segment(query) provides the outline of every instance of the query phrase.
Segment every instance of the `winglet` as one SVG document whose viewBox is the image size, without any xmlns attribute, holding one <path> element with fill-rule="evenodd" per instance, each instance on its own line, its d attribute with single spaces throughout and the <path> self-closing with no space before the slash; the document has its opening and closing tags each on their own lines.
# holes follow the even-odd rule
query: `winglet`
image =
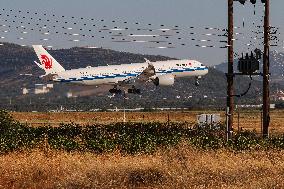
<svg viewBox="0 0 284 189">
<path fill-rule="evenodd" d="M 145 62 L 149 64 L 152 62 L 146 58 L 144 58 Z"/>
</svg>

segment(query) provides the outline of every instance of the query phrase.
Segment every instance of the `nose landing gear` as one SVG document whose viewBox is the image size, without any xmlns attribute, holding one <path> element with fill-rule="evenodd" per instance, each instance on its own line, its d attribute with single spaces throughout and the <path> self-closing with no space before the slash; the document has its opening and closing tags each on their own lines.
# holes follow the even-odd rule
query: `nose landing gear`
<svg viewBox="0 0 284 189">
<path fill-rule="evenodd" d="M 201 76 L 197 76 L 196 78 L 195 76 L 195 86 L 197 86 L 197 88 L 200 84 L 199 80 L 201 79 Z"/>
</svg>

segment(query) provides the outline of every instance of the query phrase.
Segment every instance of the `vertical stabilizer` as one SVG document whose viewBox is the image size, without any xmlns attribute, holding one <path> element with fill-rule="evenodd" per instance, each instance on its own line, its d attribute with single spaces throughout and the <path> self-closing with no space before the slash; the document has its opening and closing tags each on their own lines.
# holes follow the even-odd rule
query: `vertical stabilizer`
<svg viewBox="0 0 284 189">
<path fill-rule="evenodd" d="M 33 47 L 35 51 L 40 62 L 40 63 L 35 62 L 40 68 L 45 70 L 46 74 L 46 75 L 51 74 L 57 74 L 57 73 L 65 71 L 65 70 L 50 54 L 44 49 L 42 45 L 33 45 Z"/>
</svg>

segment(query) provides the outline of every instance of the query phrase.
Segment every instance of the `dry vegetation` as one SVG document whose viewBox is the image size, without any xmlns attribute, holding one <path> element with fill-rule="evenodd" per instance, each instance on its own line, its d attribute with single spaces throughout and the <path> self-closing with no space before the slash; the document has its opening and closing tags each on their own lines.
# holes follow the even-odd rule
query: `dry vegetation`
<svg viewBox="0 0 284 189">
<path fill-rule="evenodd" d="M 53 126 L 59 125 L 59 123 L 68 123 L 72 122 L 84 125 L 92 124 L 97 123 L 108 123 L 119 122 L 123 121 L 123 112 L 72 112 L 66 113 L 62 112 L 58 113 L 47 113 L 15 112 L 11 114 L 15 119 L 23 123 L 27 122 L 31 125 L 36 126 L 44 124 L 49 124 Z M 148 122 L 152 121 L 165 122 L 169 120 L 175 122 L 187 122 L 190 124 L 195 124 L 197 115 L 204 113 L 199 111 L 187 111 L 183 112 L 127 112 L 126 115 L 127 121 L 134 122 Z M 258 111 L 241 111 L 238 117 L 237 111 L 234 118 L 235 122 L 235 129 L 241 128 L 251 130 L 255 129 L 259 134 L 261 130 L 261 113 Z M 270 130 L 271 134 L 276 133 L 284 132 L 284 111 L 271 111 L 271 118 Z M 211 113 L 220 113 L 224 120 L 224 112 L 214 112 L 210 112 Z"/>
<path fill-rule="evenodd" d="M 19 112 L 15 112 L 11 114 L 15 119 L 21 122 L 36 123 L 34 122 L 43 123 L 49 123 L 68 122 L 72 122 L 84 124 L 103 123 L 123 122 L 123 112 L 70 112 L 48 113 L 39 113 L 25 112 L 23 113 Z M 132 121 L 141 122 L 157 121 L 164 122 L 168 121 L 168 114 L 171 121 L 185 121 L 195 123 L 196 117 L 200 112 L 191 112 L 127 112 L 126 115 L 127 121 L 134 122 Z"/>
<path fill-rule="evenodd" d="M 57 151 L 51 151 L 37 150 L 30 152 L 16 152 L 6 155 L 0 156 L 0 174 L 0 188 L 284 188 L 284 156 L 283 151 L 265 151 L 243 152 L 235 153 L 225 150 L 211 151 L 205 151 L 197 150 L 185 145 L 180 144 L 177 148 L 159 151 L 152 155 L 123 156 L 117 152 L 110 154 L 98 155 L 90 153 L 69 153 Z"/>
<path fill-rule="evenodd" d="M 42 144 L 34 148 L 25 148 L 11 151 L 0 155 L 0 188 L 75 188 L 193 188 L 284 188 L 284 154 L 282 148 L 254 148 L 243 151 L 239 150 L 235 151 L 229 148 L 221 148 L 217 150 L 210 148 L 206 150 L 196 147 L 183 140 L 176 145 L 171 145 L 160 147 L 152 153 L 134 153 L 137 155 L 131 155 L 124 153 L 116 149 L 110 153 L 94 153 L 90 151 L 74 151 L 70 152 L 57 150 L 50 147 L 45 139 Z M 37 120 L 47 123 L 52 121 L 61 122 L 74 122 L 87 124 L 92 121 L 104 123 L 113 122 L 121 116 L 121 113 L 13 113 L 13 117 L 21 121 L 24 119 L 31 123 Z M 128 113 L 128 119 L 136 120 L 144 115 L 144 121 L 167 121 L 167 112 L 163 113 L 158 113 Z M 201 112 L 175 112 L 170 114 L 171 121 L 185 121 L 193 123 L 196 115 Z M 253 114 L 245 114 L 239 119 L 252 126 L 255 119 L 258 113 Z M 273 115 L 280 119 L 284 112 L 273 112 Z M 282 126 L 280 120 L 278 126 Z"/>
</svg>

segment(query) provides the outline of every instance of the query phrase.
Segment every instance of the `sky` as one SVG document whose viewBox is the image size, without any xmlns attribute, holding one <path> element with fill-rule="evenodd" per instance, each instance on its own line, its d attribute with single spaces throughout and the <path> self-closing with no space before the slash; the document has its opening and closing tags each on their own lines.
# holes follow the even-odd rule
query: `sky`
<svg viewBox="0 0 284 189">
<path fill-rule="evenodd" d="M 190 58 L 198 60 L 210 66 L 225 62 L 227 58 L 226 49 L 220 47 L 226 45 L 223 41 L 227 38 L 216 36 L 225 33 L 221 30 L 227 27 L 227 0 L 111 0 L 40 0 L 0 0 L 2 11 L 2 16 L 0 20 L 0 24 L 10 25 L 12 26 L 6 34 L 2 32 L 8 30 L 1 26 L 1 36 L 6 37 L 0 40 L 29 46 L 36 43 L 57 48 L 68 48 L 74 46 L 94 46 L 108 48 L 116 50 L 145 54 L 163 55 L 178 58 Z M 255 37 L 253 31 L 258 31 L 255 26 L 262 24 L 261 19 L 263 12 L 263 6 L 259 0 L 255 8 L 248 2 L 245 7 L 235 1 L 235 25 L 239 27 L 234 31 L 237 33 L 244 33 L 235 36 L 237 40 L 235 50 L 236 56 L 240 54 L 244 51 L 250 51 L 257 47 L 260 48 L 259 40 L 251 42 L 251 39 Z M 272 50 L 283 51 L 283 27 L 284 13 L 281 7 L 284 7 L 284 0 L 271 0 L 271 25 L 279 28 L 279 33 L 278 37 L 281 41 L 277 47 L 271 47 Z M 23 35 L 23 31 L 15 28 L 21 25 L 19 16 L 25 16 L 25 19 L 21 18 L 23 25 L 28 23 L 27 18 L 34 17 L 30 25 L 25 27 L 29 29 L 37 27 L 35 19 L 40 18 L 54 20 L 59 20 L 61 24 L 44 23 L 48 26 L 40 31 L 36 30 L 30 31 Z M 168 34 L 168 38 L 159 36 L 158 38 L 140 37 L 134 38 L 128 34 L 141 35 L 161 35 Z M 104 27 L 107 28 L 129 28 L 129 31 L 105 31 L 97 32 Z M 69 28 L 68 34 L 83 33 L 89 38 L 81 36 L 77 38 L 64 35 L 66 28 Z M 14 11 L 10 13 L 19 17 L 13 19 L 11 17 L 4 18 L 10 9 Z M 136 42 L 126 43 L 120 42 L 124 37 L 127 42 L 128 40 L 145 41 L 140 43 Z M 176 27 L 180 30 L 161 32 L 163 31 L 158 29 L 171 29 Z M 91 27 L 91 18 L 94 18 L 97 22 L 95 27 Z M 137 31 L 137 28 L 150 29 L 153 31 Z M 42 35 L 47 31 L 54 33 L 47 36 Z M 121 33 L 129 37 L 112 36 Z M 207 27 L 218 28 L 219 30 L 214 29 L 210 30 L 206 29 Z M 55 35 L 55 31 L 59 31 L 59 35 Z M 54 28 L 47 28 L 53 25 L 55 25 Z M 23 13 L 29 10 L 29 14 Z M 93 34 L 96 38 L 90 38 Z M 42 20 L 40 24 L 45 25 Z M 75 16 L 75 21 L 71 19 Z M 81 41 L 71 41 L 77 39 Z M 161 48 L 163 47 L 173 47 L 171 48 Z M 60 28 L 64 25 L 65 29 Z M 254 10 L 257 12 L 254 16 Z M 77 25 L 71 24 L 76 22 Z M 86 26 L 82 25 L 87 22 Z M 57 16 L 52 17 L 53 14 Z M 81 17 L 85 19 L 80 20 Z M 81 27 L 83 31 L 79 30 Z"/>
</svg>

